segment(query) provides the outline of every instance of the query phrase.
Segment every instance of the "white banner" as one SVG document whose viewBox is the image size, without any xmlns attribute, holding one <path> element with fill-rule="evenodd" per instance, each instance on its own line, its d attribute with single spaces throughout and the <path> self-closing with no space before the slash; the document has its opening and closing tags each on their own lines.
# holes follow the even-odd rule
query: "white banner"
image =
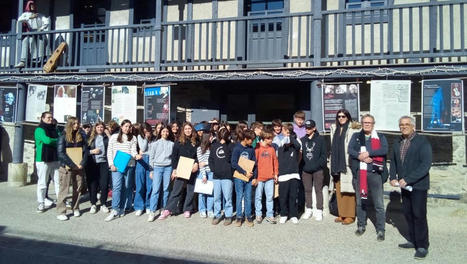
<svg viewBox="0 0 467 264">
<path fill-rule="evenodd" d="M 399 131 L 398 119 L 404 115 L 410 115 L 411 82 L 410 80 L 375 80 L 371 82 L 370 112 L 375 118 L 376 123 L 374 128 L 378 130 L 395 131 Z"/>
<path fill-rule="evenodd" d="M 70 116 L 77 117 L 76 115 L 77 85 L 54 85 L 54 98 L 53 115 L 57 122 L 61 123 L 65 123 Z"/>
<path fill-rule="evenodd" d="M 42 113 L 46 111 L 47 86 L 43 85 L 29 84 L 28 89 L 26 107 L 26 116 L 25 120 L 32 122 L 40 122 L 40 118 Z"/>
<path fill-rule="evenodd" d="M 112 120 L 115 120 L 119 124 L 125 119 L 129 120 L 133 123 L 137 121 L 137 86 L 112 86 L 112 102 L 111 106 L 112 106 L 111 116 Z"/>
</svg>

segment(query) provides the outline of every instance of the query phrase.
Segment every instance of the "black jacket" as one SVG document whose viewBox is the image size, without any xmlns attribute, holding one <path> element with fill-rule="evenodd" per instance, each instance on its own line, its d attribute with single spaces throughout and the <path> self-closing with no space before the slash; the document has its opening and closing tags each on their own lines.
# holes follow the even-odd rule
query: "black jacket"
<svg viewBox="0 0 467 264">
<path fill-rule="evenodd" d="M 194 147 L 190 142 L 186 142 L 182 144 L 178 141 L 176 141 L 173 148 L 172 157 L 172 167 L 175 171 L 178 165 L 179 159 L 181 156 L 189 158 L 194 159 L 197 164 L 197 149 L 198 145 L 197 143 Z"/>
<path fill-rule="evenodd" d="M 306 135 L 301 138 L 302 146 L 302 158 L 304 162 L 303 169 L 304 172 L 311 173 L 321 170 L 325 168 L 327 163 L 327 156 L 326 145 L 323 137 L 318 134 L 320 133 L 315 132 L 311 139 Z"/>
<path fill-rule="evenodd" d="M 232 179 L 233 171 L 231 164 L 231 159 L 232 151 L 234 144 L 232 143 L 228 143 L 222 144 L 217 141 L 211 145 L 210 150 L 209 161 L 208 159 L 210 169 L 213 173 L 213 179 Z"/>
<path fill-rule="evenodd" d="M 94 161 L 94 160 L 92 156 L 94 155 L 89 152 L 89 151 L 94 149 L 96 148 L 95 141 L 95 137 L 91 142 L 88 147 L 88 157 L 89 155 L 88 161 Z M 105 133 L 104 132 L 103 137 L 104 147 L 106 151 L 107 151 L 109 139 Z"/>
<path fill-rule="evenodd" d="M 413 187 L 413 189 L 424 190 L 428 190 L 430 185 L 429 180 L 429 171 L 431 167 L 432 159 L 432 149 L 430 143 L 424 136 L 416 134 L 412 140 L 405 156 L 403 164 L 400 158 L 400 149 L 402 138 L 396 139 L 393 145 L 393 151 L 391 156 L 390 171 L 390 180 L 399 179 L 404 179 L 408 185 Z"/>
<path fill-rule="evenodd" d="M 285 144 L 277 149 L 278 154 L 279 170 L 279 176 L 282 175 L 295 173 L 299 173 L 299 158 L 301 146 L 295 136 L 290 136 L 290 144 Z"/>
<path fill-rule="evenodd" d="M 66 150 L 66 148 L 79 147 L 83 148 L 82 149 L 82 160 L 80 164 L 83 168 L 86 166 L 89 154 L 89 150 L 87 145 L 86 142 L 86 135 L 80 131 L 83 140 L 80 142 L 76 143 L 66 142 L 65 135 L 66 134 L 62 134 L 59 138 L 57 142 L 57 150 L 58 156 L 60 163 L 61 166 L 67 166 L 71 168 L 72 169 L 78 169 L 78 165 L 73 162 L 71 158 L 67 155 Z"/>
</svg>

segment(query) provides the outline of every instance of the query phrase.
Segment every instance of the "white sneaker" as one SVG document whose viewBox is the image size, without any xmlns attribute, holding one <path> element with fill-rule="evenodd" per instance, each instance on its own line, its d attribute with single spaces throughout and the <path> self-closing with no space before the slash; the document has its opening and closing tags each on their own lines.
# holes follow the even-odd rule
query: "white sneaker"
<svg viewBox="0 0 467 264">
<path fill-rule="evenodd" d="M 90 213 L 93 214 L 97 213 L 97 209 L 96 205 L 92 205 L 90 209 Z"/>
<path fill-rule="evenodd" d="M 321 210 L 316 210 L 315 214 L 314 215 L 315 220 L 318 221 L 322 221 L 323 219 L 323 211 Z"/>
<path fill-rule="evenodd" d="M 279 223 L 281 224 L 285 224 L 287 220 L 287 216 L 283 216 L 281 217 L 280 218 Z"/>
<path fill-rule="evenodd" d="M 214 218 L 214 212 L 213 211 L 209 211 L 208 213 L 208 217 L 210 218 Z"/>
<path fill-rule="evenodd" d="M 207 216 L 206 212 L 204 211 L 202 212 L 200 212 L 200 217 L 202 218 L 206 218 Z"/>
<path fill-rule="evenodd" d="M 80 215 L 81 215 L 79 210 L 74 210 L 73 213 L 75 217 L 80 217 Z"/>
<path fill-rule="evenodd" d="M 150 209 L 146 209 L 146 214 L 150 214 L 151 212 L 151 210 Z"/>
<path fill-rule="evenodd" d="M 148 216 L 147 222 L 148 221 L 149 222 L 153 222 L 155 220 L 156 214 L 154 212 L 150 212 Z"/>
<path fill-rule="evenodd" d="M 100 207 L 100 211 L 102 211 L 104 213 L 108 213 L 111 211 L 104 205 Z"/>
<path fill-rule="evenodd" d="M 71 208 L 72 207 L 70 202 L 69 201 L 65 201 L 66 206 L 67 208 Z"/>
<path fill-rule="evenodd" d="M 313 210 L 310 208 L 306 208 L 304 213 L 303 215 L 303 219 L 307 219 L 311 218 L 311 217 L 313 214 Z"/>
<path fill-rule="evenodd" d="M 112 210 L 109 215 L 105 218 L 106 223 L 107 222 L 111 221 L 116 218 L 119 217 L 119 213 L 115 210 Z"/>
<path fill-rule="evenodd" d="M 298 224 L 299 223 L 299 219 L 298 221 L 297 217 L 293 217 L 290 219 L 293 224 Z"/>
<path fill-rule="evenodd" d="M 51 200 L 47 198 L 44 199 L 44 204 L 46 208 L 49 208 L 53 206 L 54 204 L 55 203 Z"/>
<path fill-rule="evenodd" d="M 143 214 L 143 210 L 136 210 L 135 215 L 136 216 L 141 216 Z"/>
<path fill-rule="evenodd" d="M 99 191 L 96 196 L 97 200 L 100 200 L 101 194 Z"/>
<path fill-rule="evenodd" d="M 44 203 L 39 203 L 39 204 L 36 211 L 39 213 L 41 213 L 45 212 L 45 208 L 46 210 Z"/>
<path fill-rule="evenodd" d="M 59 216 L 58 214 L 56 218 L 61 221 L 65 221 L 69 219 L 68 218 L 65 214 L 60 214 Z"/>
</svg>

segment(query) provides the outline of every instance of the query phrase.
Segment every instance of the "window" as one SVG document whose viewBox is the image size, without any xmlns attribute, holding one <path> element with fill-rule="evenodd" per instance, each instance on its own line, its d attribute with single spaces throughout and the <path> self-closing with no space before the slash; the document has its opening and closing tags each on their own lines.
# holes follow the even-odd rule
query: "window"
<svg viewBox="0 0 467 264">
<path fill-rule="evenodd" d="M 284 7 L 284 0 L 250 0 L 249 2 L 248 0 L 247 8 L 248 12 L 253 13 L 264 13 L 265 11 L 282 10 Z"/>
<path fill-rule="evenodd" d="M 372 23 L 378 23 L 382 22 L 384 23 L 388 21 L 388 10 L 375 10 L 373 11 L 359 11 L 348 13 L 346 13 L 346 23 L 351 25 L 354 21 L 356 24 L 360 24 L 362 20 L 363 15 L 363 23 L 367 24 Z M 385 7 L 388 5 L 388 1 L 392 0 L 346 0 L 346 10 L 359 9 L 376 8 Z"/>
<path fill-rule="evenodd" d="M 7 33 L 11 31 L 11 23 L 12 19 L 17 19 L 18 17 L 17 11 L 18 9 L 18 1 L 1 1 L 0 4 L 0 10 L 2 10 L 2 16 L 0 16 L 0 33 Z"/>
<path fill-rule="evenodd" d="M 386 5 L 386 0 L 347 0 L 347 4 L 346 5 L 347 9 L 354 9 L 367 8 L 382 7 Z"/>
<path fill-rule="evenodd" d="M 156 0 L 134 0 L 134 24 L 147 24 L 153 22 L 155 17 Z"/>
<path fill-rule="evenodd" d="M 81 0 L 75 1 L 74 18 L 74 27 L 77 28 L 81 27 L 82 24 L 87 25 L 105 25 L 106 15 L 106 10 L 108 10 L 110 1 L 106 0 Z"/>
</svg>

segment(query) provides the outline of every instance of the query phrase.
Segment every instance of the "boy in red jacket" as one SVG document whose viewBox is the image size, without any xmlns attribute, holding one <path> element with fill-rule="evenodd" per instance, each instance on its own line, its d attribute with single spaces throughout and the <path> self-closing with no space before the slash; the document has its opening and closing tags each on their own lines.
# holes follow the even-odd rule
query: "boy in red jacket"
<svg viewBox="0 0 467 264">
<path fill-rule="evenodd" d="M 272 224 L 276 224 L 273 208 L 274 183 L 276 183 L 278 178 L 278 161 L 275 150 L 272 146 L 272 142 L 274 135 L 268 131 L 261 131 L 261 138 L 262 140 L 259 145 L 255 150 L 255 154 L 257 163 L 258 176 L 256 180 L 257 182 L 257 186 L 255 195 L 256 223 L 261 223 L 263 219 L 262 216 L 262 201 L 263 189 L 266 197 L 266 221 Z"/>
</svg>

